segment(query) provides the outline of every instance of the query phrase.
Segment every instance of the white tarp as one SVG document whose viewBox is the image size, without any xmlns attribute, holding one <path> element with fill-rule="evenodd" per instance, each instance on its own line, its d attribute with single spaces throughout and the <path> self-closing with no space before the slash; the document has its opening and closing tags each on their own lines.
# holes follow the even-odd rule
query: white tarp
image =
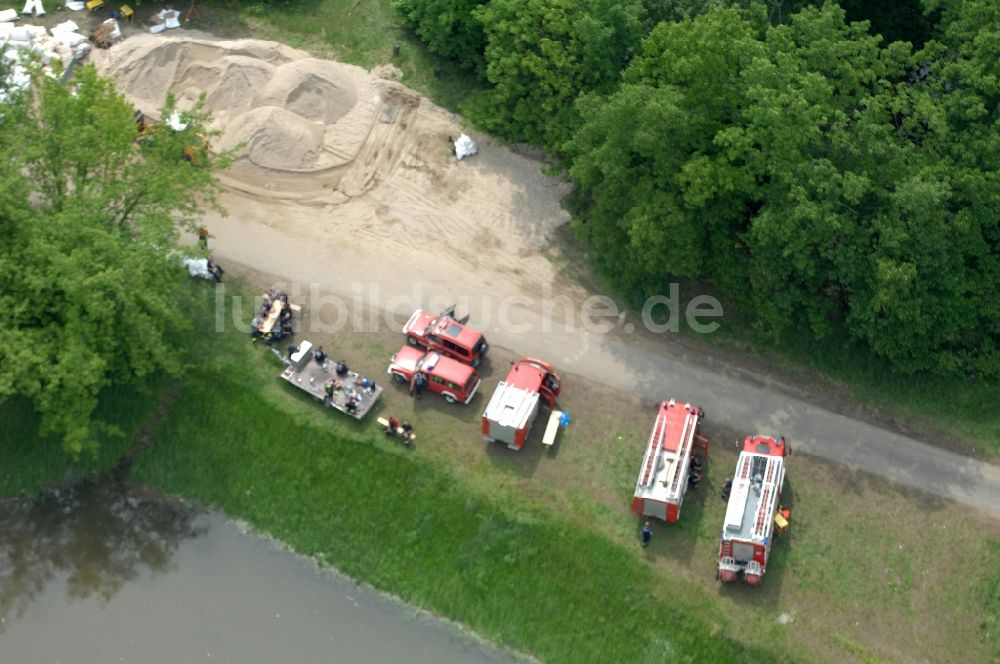
<svg viewBox="0 0 1000 664">
<path fill-rule="evenodd" d="M 193 277 L 198 277 L 209 280 L 215 279 L 208 267 L 208 259 L 203 259 L 185 258 L 183 262 L 187 268 L 190 276 Z"/>
<path fill-rule="evenodd" d="M 468 156 L 474 155 L 478 152 L 478 148 L 475 142 L 467 135 L 463 133 L 454 143 L 456 157 L 460 160 Z"/>
<path fill-rule="evenodd" d="M 32 14 L 33 12 L 37 16 L 45 16 L 45 11 L 41 0 L 26 0 L 24 7 L 21 12 L 22 15 Z"/>
<path fill-rule="evenodd" d="M 10 22 L 18 20 L 19 16 L 17 11 L 15 9 L 12 8 L 8 9 L 0 10 L 0 22 Z"/>
</svg>

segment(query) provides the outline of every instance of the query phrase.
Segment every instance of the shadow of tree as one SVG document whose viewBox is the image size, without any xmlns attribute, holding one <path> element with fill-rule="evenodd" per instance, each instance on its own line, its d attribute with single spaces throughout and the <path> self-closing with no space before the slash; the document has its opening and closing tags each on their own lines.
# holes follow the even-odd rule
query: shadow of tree
<svg viewBox="0 0 1000 664">
<path fill-rule="evenodd" d="M 129 581 L 145 571 L 154 574 L 171 570 L 172 557 L 181 541 L 204 534 L 207 528 L 194 524 L 198 510 L 182 503 L 142 492 L 116 480 L 85 481 L 71 488 L 48 489 L 34 499 L 11 499 L 0 502 L 0 613 L 0 631 L 23 614 L 51 582 L 65 576 L 68 596 L 73 600 L 94 597 L 105 604 Z"/>
</svg>

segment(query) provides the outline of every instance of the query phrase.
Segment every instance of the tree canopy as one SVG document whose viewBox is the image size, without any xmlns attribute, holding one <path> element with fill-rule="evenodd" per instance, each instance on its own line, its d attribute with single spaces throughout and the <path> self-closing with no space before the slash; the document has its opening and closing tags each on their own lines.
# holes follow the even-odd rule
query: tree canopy
<svg viewBox="0 0 1000 664">
<path fill-rule="evenodd" d="M 18 396 L 30 399 L 41 415 L 44 430 L 63 436 L 66 449 L 76 454 L 90 446 L 107 426 L 91 418 L 102 387 L 125 382 L 159 371 L 178 371 L 180 364 L 178 341 L 187 324 L 182 306 L 185 275 L 174 252 L 180 225 L 191 224 L 201 206 L 214 203 L 215 185 L 213 170 L 225 160 L 203 152 L 193 164 L 184 158 L 184 148 L 202 140 L 205 115 L 197 109 L 181 116 L 190 125 L 184 131 L 156 130 L 140 142 L 132 106 L 89 66 L 78 69 L 68 86 L 36 70 L 29 90 L 8 90 L 0 107 L 0 148 L 5 156 L 0 169 L 0 284 L 0 311 L 4 312 L 4 342 L 0 347 L 0 400 Z M 174 111 L 169 99 L 162 118 Z"/>
</svg>

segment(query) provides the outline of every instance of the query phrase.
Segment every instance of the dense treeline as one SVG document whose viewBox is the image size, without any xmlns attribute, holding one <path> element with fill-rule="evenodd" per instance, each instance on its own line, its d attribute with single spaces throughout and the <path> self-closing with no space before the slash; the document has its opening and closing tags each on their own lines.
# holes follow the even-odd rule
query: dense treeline
<svg viewBox="0 0 1000 664">
<path fill-rule="evenodd" d="M 639 296 L 660 292 L 675 278 L 707 279 L 755 313 L 759 329 L 776 339 L 788 334 L 863 344 L 899 370 L 1000 377 L 1000 195 L 1000 114 L 1000 76 L 1000 5 L 991 0 L 919 0 L 867 3 L 845 0 L 846 11 L 835 3 L 689 0 L 608 1 L 604 0 L 395 0 L 408 22 L 435 53 L 463 64 L 483 77 L 490 87 L 466 109 L 481 126 L 511 139 L 535 142 L 559 157 L 577 186 L 573 197 L 577 228 L 592 244 L 598 266 L 622 291 Z"/>
</svg>

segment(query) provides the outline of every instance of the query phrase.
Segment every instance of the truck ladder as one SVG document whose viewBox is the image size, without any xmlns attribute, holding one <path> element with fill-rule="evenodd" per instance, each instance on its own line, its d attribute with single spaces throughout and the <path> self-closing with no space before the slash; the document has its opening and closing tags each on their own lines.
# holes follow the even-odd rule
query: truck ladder
<svg viewBox="0 0 1000 664">
<path fill-rule="evenodd" d="M 647 458 L 640 486 L 647 487 L 651 484 L 651 476 L 656 466 L 656 462 L 664 439 L 667 418 L 666 409 L 661 406 L 656 422 L 647 447 Z"/>
<path fill-rule="evenodd" d="M 688 449 L 694 434 L 693 430 L 697 422 L 695 415 L 690 410 L 690 405 L 685 406 L 688 412 L 681 435 L 682 444 L 679 451 L 679 460 L 683 460 L 688 453 Z M 679 480 L 681 479 L 679 471 L 683 466 L 683 463 L 677 463 L 674 469 L 674 478 L 670 488 L 671 496 L 677 490 Z"/>
</svg>

